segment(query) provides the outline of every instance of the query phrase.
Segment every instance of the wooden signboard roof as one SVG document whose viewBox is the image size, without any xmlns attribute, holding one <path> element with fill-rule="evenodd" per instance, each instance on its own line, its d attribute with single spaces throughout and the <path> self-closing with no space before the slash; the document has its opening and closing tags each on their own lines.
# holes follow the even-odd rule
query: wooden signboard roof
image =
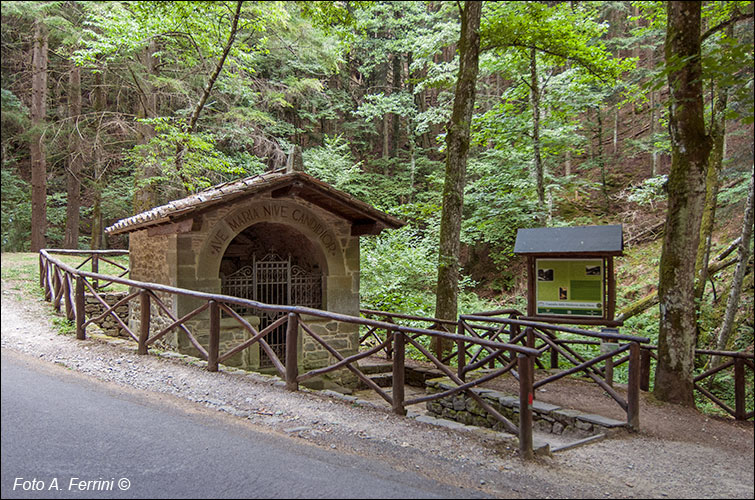
<svg viewBox="0 0 755 500">
<path fill-rule="evenodd" d="M 366 203 L 303 172 L 279 170 L 274 171 L 237 180 L 214 186 L 200 192 L 121 220 L 104 230 L 111 235 L 130 232 L 146 228 L 189 220 L 195 215 L 212 208 L 231 203 L 240 198 L 247 198 L 269 192 L 273 198 L 291 197 L 295 196 L 320 207 L 352 223 L 352 235 L 377 234 L 386 228 L 398 228 L 406 224 L 401 220 L 378 210 Z"/>
<path fill-rule="evenodd" d="M 607 225 L 603 226 L 584 226 L 545 228 L 518 229 L 514 252 L 515 254 L 534 255 L 559 255 L 564 254 L 583 255 L 588 254 L 619 255 L 623 254 L 623 234 L 621 225 Z"/>
</svg>

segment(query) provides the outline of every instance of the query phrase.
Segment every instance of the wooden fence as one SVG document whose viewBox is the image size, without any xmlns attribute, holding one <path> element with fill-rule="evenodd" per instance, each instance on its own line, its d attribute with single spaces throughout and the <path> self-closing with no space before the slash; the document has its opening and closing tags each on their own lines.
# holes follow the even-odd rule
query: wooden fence
<svg viewBox="0 0 755 500">
<path fill-rule="evenodd" d="M 459 334 L 503 342 L 503 336 L 509 344 L 517 343 L 536 349 L 539 355 L 534 361 L 536 367 L 562 371 L 533 383 L 535 389 L 569 375 L 581 372 L 607 392 L 627 414 L 627 421 L 631 427 L 639 427 L 638 391 L 649 391 L 653 362 L 657 362 L 657 346 L 648 344 L 649 338 L 608 332 L 598 332 L 532 321 L 516 309 L 506 309 L 461 316 L 458 322 L 425 317 L 364 309 L 363 316 L 380 318 L 389 323 L 407 322 L 413 324 L 420 322 L 430 325 L 440 325 L 444 330 L 457 326 Z M 748 393 L 747 368 L 753 373 L 753 353 L 696 349 L 695 356 L 709 359 L 701 362 L 704 366 L 711 357 L 718 356 L 725 359 L 719 366 L 710 368 L 694 378 L 694 390 L 738 420 L 754 419 L 754 411 L 747 411 L 746 399 Z M 512 360 L 482 347 L 470 354 L 470 345 L 460 349 L 458 345 L 442 359 L 447 363 L 457 357 L 458 375 L 462 381 L 468 373 L 484 366 L 493 369 L 498 365 L 518 379 L 517 369 L 505 367 Z M 703 381 L 725 370 L 733 371 L 735 408 L 731 407 L 703 385 Z M 614 369 L 629 362 L 627 398 L 623 398 L 613 389 Z M 604 350 L 599 355 L 588 359 L 572 347 L 577 345 L 598 347 Z M 379 342 L 383 340 L 376 329 L 370 329 L 361 339 L 362 343 L 369 339 Z M 563 358 L 567 367 L 564 371 L 560 363 Z M 557 336 L 558 331 L 572 337 Z M 386 357 L 390 360 L 390 352 L 385 350 Z M 750 381 L 750 398 L 753 391 Z M 465 356 L 470 356 L 468 363 Z"/>
<path fill-rule="evenodd" d="M 275 306 L 236 297 L 201 292 L 122 278 L 129 270 L 108 258 L 129 253 L 125 251 L 40 250 L 40 282 L 46 297 L 59 312 L 64 305 L 66 318 L 75 322 L 77 339 L 86 339 L 86 326 L 109 314 L 138 345 L 138 354 L 147 355 L 149 346 L 169 332 L 180 329 L 207 364 L 207 371 L 217 371 L 219 364 L 255 344 L 265 351 L 290 391 L 298 390 L 298 385 L 311 378 L 341 369 L 348 369 L 389 404 L 395 413 L 405 415 L 407 407 L 464 392 L 475 400 L 508 431 L 519 435 L 520 451 L 524 458 L 532 458 L 532 405 L 535 389 L 580 371 L 611 396 L 626 413 L 628 426 L 639 429 L 639 391 L 648 390 L 652 359 L 657 357 L 647 338 L 608 332 L 598 332 L 531 321 L 515 310 L 502 310 L 461 316 L 457 322 L 424 317 L 367 310 L 362 311 L 362 318 L 297 306 Z M 753 354 L 698 350 L 697 355 L 720 356 L 729 360 L 695 378 L 695 389 L 740 421 L 753 418 L 753 411 L 746 412 L 746 367 L 753 371 Z M 412 346 L 456 385 L 443 392 L 406 399 L 404 392 L 406 346 Z M 356 324 L 366 329 L 359 341 L 373 339 L 373 346 L 346 358 L 302 320 L 303 315 Z M 519 382 L 520 421 L 517 427 L 470 389 L 510 372 Z M 308 335 L 331 355 L 332 365 L 298 373 L 298 338 L 299 334 Z M 392 363 L 393 379 L 391 391 L 384 390 L 359 369 L 357 361 L 382 351 Z M 735 383 L 735 409 L 730 408 L 701 384 L 702 380 L 733 367 Z M 221 310 L 251 334 L 249 339 L 223 352 L 219 350 Z M 259 331 L 233 310 L 231 304 L 284 313 L 279 319 Z M 191 296 L 203 302 L 196 309 L 178 318 L 157 294 Z M 140 304 L 140 330 L 134 333 L 114 312 L 117 307 L 135 300 Z M 209 343 L 205 349 L 185 322 L 209 309 Z M 286 357 L 280 360 L 266 340 L 267 334 L 286 324 Z M 108 305 L 98 292 L 114 282 L 130 287 L 131 292 L 115 304 Z M 626 400 L 613 387 L 613 368 L 629 362 L 629 373 Z M 546 367 L 541 359 L 547 352 L 551 369 L 560 368 L 558 359 L 563 358 L 571 367 L 535 381 L 535 366 Z M 455 347 L 440 359 L 425 347 L 428 339 L 445 339 Z M 85 289 L 105 308 L 97 317 L 86 318 L 84 303 Z M 172 322 L 157 332 L 151 332 L 152 302 Z M 573 349 L 573 345 L 609 346 L 607 350 L 589 359 Z M 53 258 L 52 254 L 79 255 L 87 258 L 75 268 Z M 106 276 L 95 271 L 103 260 L 123 270 L 120 276 Z M 467 374 L 483 367 L 490 368 L 486 374 L 467 383 Z M 574 335 L 579 338 L 559 338 L 556 332 Z M 92 272 L 80 269 L 90 261 Z"/>
<path fill-rule="evenodd" d="M 89 255 L 88 251 L 63 251 L 49 249 L 40 251 L 40 283 L 57 311 L 64 304 L 66 317 L 75 321 L 77 339 L 86 339 L 86 326 L 96 318 L 86 318 L 84 303 L 85 288 L 105 307 L 100 316 L 111 314 L 129 336 L 138 343 L 138 354 L 147 355 L 149 346 L 169 332 L 179 328 L 207 363 L 207 371 L 218 371 L 218 364 L 256 343 L 266 352 L 289 390 L 296 391 L 302 381 L 336 370 L 347 368 L 389 404 L 395 414 L 405 415 L 407 406 L 442 398 L 463 391 L 476 400 L 509 431 L 519 435 L 520 456 L 529 459 L 534 455 L 532 436 L 533 364 L 538 352 L 530 347 L 480 338 L 474 338 L 433 329 L 413 327 L 297 306 L 274 306 L 250 300 L 103 275 L 67 265 L 52 256 L 59 253 Z M 457 345 L 464 351 L 473 345 L 495 352 L 497 358 L 505 358 L 511 370 L 515 364 L 520 375 L 520 421 L 518 427 L 477 396 L 470 388 L 490 379 L 486 377 L 467 383 L 445 362 L 438 359 L 424 347 L 420 340 L 422 336 L 444 339 Z M 386 338 L 370 349 L 345 358 L 302 319 L 303 315 L 360 325 L 368 330 L 387 332 Z M 412 345 L 458 385 L 447 391 L 406 400 L 404 390 L 406 345 Z M 385 391 L 359 369 L 356 362 L 387 348 L 392 355 L 393 371 L 392 392 Z M 298 370 L 298 334 L 310 336 L 336 360 L 330 365 L 300 374 Z M 249 339 L 224 352 L 219 351 L 221 310 L 233 318 L 251 335 Z M 284 313 L 279 319 L 260 331 L 232 310 L 231 304 Z M 201 302 L 200 306 L 178 319 L 157 294 L 189 296 Z M 112 307 L 100 297 L 95 279 L 129 286 L 131 292 Z M 115 313 L 115 307 L 138 299 L 140 307 L 140 327 L 138 332 L 132 331 Z M 207 348 L 200 344 L 186 322 L 209 309 L 209 342 Z M 286 324 L 286 357 L 280 360 L 265 339 L 271 331 Z M 158 332 L 151 332 L 152 301 L 173 322 Z M 109 253 L 97 253 L 100 258 Z"/>
<path fill-rule="evenodd" d="M 537 349 L 542 355 L 549 351 L 549 368 L 560 369 L 559 360 L 564 359 L 573 367 L 533 384 L 535 389 L 566 375 L 582 372 L 603 388 L 629 415 L 631 402 L 635 396 L 636 381 L 639 380 L 639 390 L 649 391 L 653 361 L 657 363 L 657 346 L 648 344 L 647 338 L 604 332 L 594 332 L 555 325 L 538 323 L 526 320 L 524 315 L 514 310 L 500 310 L 469 316 L 461 316 L 460 323 L 470 319 L 486 317 L 490 321 L 497 316 L 509 316 L 508 320 L 499 318 L 498 322 L 511 325 L 508 330 L 502 329 L 498 330 L 488 327 L 488 331 L 496 331 L 495 339 L 502 333 L 509 333 L 509 343 L 519 342 Z M 707 365 L 710 358 L 717 356 L 725 360 L 718 366 L 710 368 L 694 377 L 694 390 L 738 420 L 748 420 L 754 418 L 754 412 L 746 409 L 747 387 L 746 368 L 753 372 L 753 353 L 696 349 L 695 355 L 702 358 L 700 365 Z M 703 381 L 725 370 L 733 370 L 735 409 L 728 405 L 704 386 Z M 615 368 L 629 362 L 628 402 L 618 397 L 612 389 Z M 605 352 L 591 359 L 586 359 L 571 347 L 575 345 L 602 347 Z M 528 325 L 535 329 L 534 336 L 517 335 L 518 330 L 513 327 Z M 561 332 L 575 335 L 580 338 L 559 338 L 555 332 Z M 538 357 L 534 364 L 541 369 L 546 365 Z M 544 342 L 538 346 L 534 345 L 535 338 Z M 750 398 L 753 390 L 750 382 Z M 623 357 L 614 358 L 623 352 Z"/>
</svg>

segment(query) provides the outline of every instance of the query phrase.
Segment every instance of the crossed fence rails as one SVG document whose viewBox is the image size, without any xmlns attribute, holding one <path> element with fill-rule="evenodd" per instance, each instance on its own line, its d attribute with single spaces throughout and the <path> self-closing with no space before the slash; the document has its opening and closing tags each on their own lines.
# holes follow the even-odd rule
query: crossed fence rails
<svg viewBox="0 0 755 500">
<path fill-rule="evenodd" d="M 64 304 L 66 317 L 76 322 L 76 339 L 86 339 L 86 325 L 110 313 L 120 326 L 138 345 L 138 354 L 148 355 L 148 347 L 171 330 L 180 329 L 207 364 L 207 371 L 218 371 L 220 363 L 256 343 L 265 351 L 289 390 L 296 391 L 300 383 L 317 376 L 340 369 L 348 369 L 387 402 L 395 414 L 406 415 L 406 407 L 465 391 L 501 422 L 508 431 L 519 435 L 520 454 L 527 459 L 534 455 L 532 436 L 532 376 L 520 376 L 520 421 L 518 427 L 469 390 L 485 380 L 464 383 L 452 369 L 427 350 L 418 339 L 422 336 L 436 337 L 460 345 L 479 345 L 515 357 L 520 373 L 533 373 L 533 361 L 538 352 L 528 347 L 478 338 L 471 338 L 439 330 L 413 327 L 297 306 L 276 306 L 245 299 L 108 276 L 75 268 L 53 257 L 54 253 L 77 254 L 76 250 L 63 252 L 48 249 L 40 251 L 40 281 L 46 296 L 59 312 Z M 308 316 L 356 324 L 369 329 L 380 329 L 389 332 L 386 338 L 370 349 L 345 357 L 312 329 L 303 318 Z M 422 353 L 444 373 L 457 383 L 458 387 L 441 393 L 405 399 L 405 354 L 407 345 L 411 345 Z M 392 353 L 393 388 L 390 392 L 382 389 L 358 368 L 357 362 L 389 346 Z M 327 351 L 336 362 L 301 374 L 298 370 L 298 337 L 300 332 L 311 337 Z M 225 312 L 250 334 L 249 339 L 224 352 L 219 351 L 221 310 Z M 279 319 L 259 331 L 230 308 L 231 304 L 284 314 Z M 157 294 L 188 296 L 203 302 L 192 311 L 178 318 Z M 130 287 L 130 292 L 111 307 L 101 296 L 98 288 L 93 285 L 93 280 L 105 280 Z M 135 332 L 114 312 L 117 307 L 135 300 L 139 300 L 140 312 L 139 332 Z M 209 341 L 206 349 L 197 339 L 186 322 L 209 309 Z M 280 360 L 265 339 L 266 335 L 286 323 L 286 357 Z M 151 333 L 152 302 L 173 322 L 155 333 Z M 86 318 L 85 301 L 86 288 L 105 309 L 95 317 Z M 110 254 L 104 251 L 99 257 Z"/>
<path fill-rule="evenodd" d="M 536 367 L 557 372 L 533 382 L 533 388 L 537 389 L 569 375 L 581 373 L 605 391 L 627 413 L 627 423 L 633 428 L 639 427 L 638 391 L 649 391 L 653 361 L 657 362 L 657 346 L 649 344 L 648 338 L 611 332 L 599 332 L 533 321 L 514 308 L 460 316 L 457 322 L 363 309 L 362 314 L 374 317 L 382 317 L 393 323 L 400 320 L 421 321 L 446 326 L 457 325 L 460 334 L 499 341 L 506 336 L 508 344 L 520 344 L 537 350 L 538 354 L 534 361 Z M 752 400 L 752 380 L 746 377 L 747 369 L 753 372 L 753 353 L 697 349 L 694 354 L 699 357 L 720 357 L 726 359 L 720 365 L 709 368 L 693 378 L 694 389 L 737 420 L 752 420 L 755 412 L 747 410 L 747 396 Z M 458 376 L 463 380 L 466 374 L 487 365 L 490 370 L 499 367 L 498 371 L 485 376 L 489 380 L 509 371 L 518 381 L 519 377 L 515 366 L 503 365 L 512 361 L 507 355 L 497 356 L 495 352 L 482 346 L 473 353 L 469 353 L 470 346 L 463 350 L 457 347 L 442 360 L 457 358 Z M 733 367 L 735 408 L 715 396 L 710 388 L 706 388 L 704 382 L 719 373 Z M 614 369 L 629 363 L 626 399 L 614 389 Z M 572 347 L 577 346 L 606 347 L 605 352 L 591 358 Z M 371 337 L 380 339 L 376 332 L 369 331 L 361 340 Z M 556 332 L 571 335 L 559 337 Z M 471 355 L 468 363 L 463 357 Z M 549 360 L 543 359 L 548 354 Z"/>
<path fill-rule="evenodd" d="M 535 389 L 577 372 L 583 373 L 609 394 L 626 413 L 628 427 L 639 430 L 639 393 L 649 384 L 650 359 L 656 357 L 648 338 L 615 333 L 597 332 L 531 321 L 514 309 L 460 316 L 456 321 L 366 310 L 361 318 L 304 307 L 271 305 L 241 298 L 184 289 L 122 278 L 129 270 L 108 258 L 128 251 L 83 251 L 46 249 L 40 251 L 40 282 L 46 297 L 59 312 L 64 304 L 66 317 L 75 322 L 77 339 L 86 339 L 86 325 L 110 315 L 137 344 L 139 354 L 148 355 L 148 347 L 172 330 L 180 329 L 207 364 L 207 371 L 218 371 L 218 365 L 255 344 L 265 351 L 289 390 L 296 391 L 301 382 L 340 369 L 348 369 L 390 405 L 394 413 L 406 415 L 406 407 L 465 392 L 510 432 L 519 435 L 520 454 L 526 458 L 533 457 L 532 428 L 532 405 Z M 753 412 L 745 413 L 745 367 L 753 368 L 752 354 L 700 350 L 698 354 L 713 354 L 732 359 L 695 378 L 695 388 L 740 420 L 752 418 Z M 404 391 L 407 346 L 411 346 L 457 385 L 442 392 L 406 399 Z M 375 345 L 346 358 L 312 329 L 303 318 L 308 316 L 356 324 L 367 330 L 360 340 L 374 339 Z M 515 425 L 470 389 L 510 372 L 519 382 L 519 426 Z M 735 366 L 736 408 L 732 409 L 701 386 L 700 381 L 731 366 Z M 299 333 L 311 337 L 332 356 L 332 364 L 299 374 Z M 381 351 L 392 361 L 392 390 L 384 390 L 360 370 L 357 362 Z M 221 310 L 249 333 L 250 338 L 223 352 L 219 349 Z M 284 314 L 267 327 L 258 330 L 232 309 L 231 304 Z M 203 303 L 178 319 L 158 294 L 189 296 Z M 209 314 L 209 342 L 205 349 L 185 322 L 208 310 Z M 140 312 L 139 332 L 135 332 L 115 313 L 116 307 L 139 300 Z M 286 359 L 280 360 L 266 340 L 269 333 L 286 324 Z M 557 368 L 562 356 L 572 367 L 534 381 L 534 366 L 544 367 L 540 359 L 548 351 L 552 368 Z M 130 293 L 111 306 L 101 297 L 100 291 L 114 282 L 130 287 Z M 626 400 L 613 387 L 613 367 L 629 362 Z M 570 344 L 598 345 L 607 342 L 617 344 L 613 349 L 590 359 L 571 348 Z M 88 261 L 95 267 L 98 261 L 106 261 L 125 271 L 119 277 L 81 270 Z M 85 289 L 105 308 L 97 317 L 86 318 Z M 152 304 L 172 322 L 157 332 L 151 332 Z M 443 356 L 435 356 L 425 345 L 428 339 L 449 343 L 454 347 Z M 75 268 L 55 259 L 52 254 L 91 256 Z M 486 366 L 488 372 L 467 382 L 467 374 Z M 555 331 L 588 338 L 572 339 L 559 338 Z M 426 327 L 401 325 L 400 321 L 430 325 Z M 368 316 L 378 316 L 384 320 L 372 319 Z"/>
</svg>

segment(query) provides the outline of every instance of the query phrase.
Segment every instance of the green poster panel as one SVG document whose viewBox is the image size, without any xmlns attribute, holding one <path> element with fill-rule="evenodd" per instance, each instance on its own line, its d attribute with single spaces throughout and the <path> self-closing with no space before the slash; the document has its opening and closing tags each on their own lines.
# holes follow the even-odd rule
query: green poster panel
<svg viewBox="0 0 755 500">
<path fill-rule="evenodd" d="M 536 290 L 537 314 L 600 318 L 604 316 L 604 278 L 605 274 L 604 263 L 602 259 L 536 259 Z"/>
</svg>

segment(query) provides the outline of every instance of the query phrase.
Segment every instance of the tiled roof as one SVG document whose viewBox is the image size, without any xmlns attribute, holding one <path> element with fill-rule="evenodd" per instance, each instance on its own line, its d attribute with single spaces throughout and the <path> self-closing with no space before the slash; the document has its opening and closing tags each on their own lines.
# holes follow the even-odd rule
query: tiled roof
<svg viewBox="0 0 755 500">
<path fill-rule="evenodd" d="M 156 225 L 172 222 L 187 214 L 203 210 L 221 203 L 226 203 L 244 195 L 248 196 L 295 185 L 300 188 L 296 194 L 342 217 L 355 221 L 371 220 L 382 227 L 396 228 L 404 225 L 403 221 L 378 210 L 346 193 L 335 188 L 303 172 L 288 172 L 284 169 L 278 170 L 220 184 L 194 194 L 121 220 L 105 229 L 108 234 L 117 234 L 137 230 Z"/>
</svg>

